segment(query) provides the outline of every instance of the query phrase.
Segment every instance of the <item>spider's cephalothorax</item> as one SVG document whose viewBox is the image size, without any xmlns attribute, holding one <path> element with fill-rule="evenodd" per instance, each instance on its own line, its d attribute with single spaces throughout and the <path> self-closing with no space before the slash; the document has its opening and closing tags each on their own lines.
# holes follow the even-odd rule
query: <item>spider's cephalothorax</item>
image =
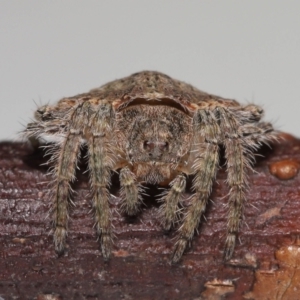
<svg viewBox="0 0 300 300">
<path fill-rule="evenodd" d="M 253 151 L 263 143 L 276 138 L 271 123 L 260 122 L 263 112 L 260 107 L 253 105 L 242 106 L 235 101 L 205 93 L 185 83 L 178 81 L 158 72 L 145 71 L 109 83 L 88 93 L 63 99 L 53 106 L 44 106 L 38 109 L 35 114 L 36 122 L 28 124 L 25 134 L 29 137 L 33 137 L 56 143 L 51 160 L 54 166 L 52 173 L 54 181 L 52 191 L 54 227 L 54 240 L 56 251 L 60 253 L 64 250 L 67 231 L 68 202 L 71 190 L 70 183 L 74 178 L 77 163 L 82 145 L 87 144 L 90 178 L 97 230 L 100 237 L 103 256 L 107 260 L 111 254 L 112 240 L 112 230 L 108 190 L 112 170 L 120 170 L 120 180 L 122 191 L 122 207 L 127 214 L 133 215 L 137 213 L 141 202 L 142 183 L 159 184 L 169 182 L 170 188 L 162 197 L 161 215 L 163 226 L 167 231 L 171 228 L 178 216 L 180 202 L 186 186 L 186 175 L 194 174 L 193 195 L 182 219 L 172 257 L 172 262 L 177 262 L 181 257 L 188 243 L 192 238 L 207 204 L 219 164 L 219 146 L 224 146 L 230 192 L 229 199 L 229 209 L 224 257 L 227 261 L 232 256 L 241 219 L 247 184 L 247 175 L 253 161 Z"/>
<path fill-rule="evenodd" d="M 149 105 L 145 100 L 143 104 L 131 105 L 125 108 L 119 112 L 116 122 L 120 135 L 120 148 L 125 150 L 126 160 L 132 164 L 132 168 L 138 181 L 144 181 L 148 183 L 156 184 L 170 179 L 175 168 L 189 150 L 191 143 L 191 124 L 192 118 L 185 113 L 171 106 L 159 105 Z"/>
</svg>

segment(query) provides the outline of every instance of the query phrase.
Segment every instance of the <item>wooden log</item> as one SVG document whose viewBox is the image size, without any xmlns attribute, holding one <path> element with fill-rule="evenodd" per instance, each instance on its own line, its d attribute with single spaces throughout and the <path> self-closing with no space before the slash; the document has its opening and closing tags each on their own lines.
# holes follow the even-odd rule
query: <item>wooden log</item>
<svg viewBox="0 0 300 300">
<path fill-rule="evenodd" d="M 84 174 L 85 164 L 81 165 L 74 187 L 76 193 L 73 199 L 76 206 L 70 210 L 69 230 L 67 252 L 59 258 L 55 253 L 51 233 L 51 220 L 47 217 L 51 203 L 47 197 L 48 187 L 47 165 L 41 166 L 47 159 L 42 150 L 33 150 L 28 144 L 7 142 L 0 142 L 0 299 L 188 299 L 299 299 L 300 281 L 300 243 L 298 239 L 300 231 L 300 177 L 298 173 L 300 164 L 300 141 L 286 134 L 281 134 L 282 139 L 270 149 L 265 147 L 259 151 L 265 157 L 257 157 L 255 172 L 249 175 L 249 190 L 245 207 L 244 218 L 233 259 L 225 264 L 222 259 L 222 253 L 225 240 L 228 192 L 225 169 L 220 169 L 205 216 L 191 245 L 177 265 L 170 265 L 169 261 L 174 241 L 175 229 L 167 235 L 162 229 L 158 215 L 159 203 L 154 199 L 161 191 L 156 187 L 149 187 L 145 203 L 139 215 L 133 218 L 129 218 L 120 213 L 119 184 L 117 175 L 113 176 L 111 207 L 113 214 L 114 231 L 116 235 L 112 258 L 107 263 L 102 259 L 93 224 L 92 208 L 89 192 L 88 175 Z M 184 197 L 188 199 L 190 191 Z"/>
</svg>

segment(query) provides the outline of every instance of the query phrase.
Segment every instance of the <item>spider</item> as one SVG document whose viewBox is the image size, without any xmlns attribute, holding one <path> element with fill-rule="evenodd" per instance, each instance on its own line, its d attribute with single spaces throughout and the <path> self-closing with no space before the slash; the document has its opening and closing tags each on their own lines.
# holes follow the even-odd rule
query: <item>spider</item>
<svg viewBox="0 0 300 300">
<path fill-rule="evenodd" d="M 82 146 L 86 144 L 88 151 L 88 164 L 97 232 L 100 238 L 102 254 L 106 261 L 111 255 L 113 233 L 109 203 L 110 194 L 108 190 L 112 171 L 119 170 L 119 175 L 121 188 L 122 208 L 128 215 L 136 215 L 142 201 L 143 184 L 156 184 L 169 183 L 169 188 L 161 197 L 161 215 L 162 225 L 165 230 L 170 230 L 176 223 L 180 222 L 171 260 L 174 263 L 179 261 L 199 224 L 208 202 L 219 165 L 220 156 L 219 152 L 220 146 L 224 145 L 229 189 L 227 233 L 224 250 L 224 259 L 228 260 L 232 257 L 242 216 L 247 186 L 247 173 L 251 170 L 254 159 L 253 153 L 261 144 L 273 140 L 276 134 L 271 124 L 260 121 L 264 112 L 259 106 L 253 105 L 242 106 L 234 100 L 223 98 L 203 92 L 190 85 L 158 72 L 144 71 L 106 84 L 87 93 L 61 99 L 55 106 L 48 105 L 38 108 L 35 114 L 36 121 L 27 125 L 25 136 L 46 140 L 52 154 L 50 161 L 53 166 L 52 172 L 53 179 L 52 193 L 55 249 L 58 254 L 63 253 L 66 242 L 68 215 L 68 204 L 71 200 L 71 189 L 70 184 L 75 178 L 75 173 Z M 193 193 L 182 219 L 179 213 L 188 175 L 193 175 Z"/>
</svg>

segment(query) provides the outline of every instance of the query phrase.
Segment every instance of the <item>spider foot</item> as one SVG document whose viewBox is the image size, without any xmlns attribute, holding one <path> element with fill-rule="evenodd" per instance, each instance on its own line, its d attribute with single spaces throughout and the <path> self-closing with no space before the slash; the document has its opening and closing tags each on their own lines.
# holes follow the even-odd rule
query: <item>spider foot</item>
<svg viewBox="0 0 300 300">
<path fill-rule="evenodd" d="M 139 213 L 140 209 L 140 208 L 139 204 L 135 204 L 137 205 L 131 205 L 125 206 L 127 207 L 123 209 L 128 216 L 135 216 Z"/>
<path fill-rule="evenodd" d="M 163 228 L 165 232 L 169 232 L 173 224 L 172 220 L 166 220 L 168 219 L 164 220 L 163 224 Z"/>
<path fill-rule="evenodd" d="M 101 238 L 101 249 L 103 257 L 105 261 L 108 261 L 111 255 L 112 243 L 111 237 L 108 235 L 102 235 Z"/>
<path fill-rule="evenodd" d="M 66 241 L 67 232 L 65 228 L 60 226 L 55 228 L 54 237 L 55 250 L 58 255 L 62 255 L 64 252 Z"/>
<path fill-rule="evenodd" d="M 234 233 L 229 233 L 227 236 L 225 244 L 225 247 L 223 257 L 224 261 L 226 261 L 230 260 L 234 252 L 235 245 L 236 241 L 236 234 Z"/>
<path fill-rule="evenodd" d="M 187 240 L 182 238 L 180 238 L 176 243 L 171 259 L 171 263 L 177 263 L 181 258 L 186 248 L 187 244 Z"/>
</svg>

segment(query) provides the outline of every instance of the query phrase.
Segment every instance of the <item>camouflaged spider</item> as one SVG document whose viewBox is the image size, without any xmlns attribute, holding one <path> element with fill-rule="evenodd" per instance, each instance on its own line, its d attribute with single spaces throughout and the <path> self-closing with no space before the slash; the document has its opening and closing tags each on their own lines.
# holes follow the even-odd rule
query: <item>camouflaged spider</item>
<svg viewBox="0 0 300 300">
<path fill-rule="evenodd" d="M 54 165 L 52 172 L 54 180 L 52 189 L 55 249 L 59 253 L 64 251 L 67 232 L 68 206 L 70 194 L 70 184 L 73 180 L 82 145 L 86 143 L 88 150 L 88 162 L 95 214 L 97 232 L 100 237 L 103 259 L 108 259 L 111 253 L 112 243 L 112 230 L 108 190 L 112 170 L 120 170 L 120 182 L 122 190 L 122 206 L 127 215 L 134 215 L 138 212 L 141 201 L 142 183 L 157 184 L 168 182 L 171 188 L 162 195 L 161 217 L 164 229 L 169 230 L 177 219 L 180 202 L 186 186 L 186 175 L 194 174 L 193 188 L 194 192 L 181 220 L 171 262 L 177 262 L 181 257 L 188 243 L 192 238 L 207 204 L 219 164 L 219 146 L 224 145 L 228 177 L 227 182 L 230 189 L 228 204 L 229 210 L 224 256 L 225 260 L 231 259 L 233 253 L 241 219 L 247 184 L 247 174 L 254 160 L 253 151 L 263 143 L 270 141 L 276 136 L 270 123 L 260 122 L 263 112 L 261 108 L 255 105 L 241 106 L 238 102 L 205 93 L 187 84 L 157 72 L 143 71 L 122 79 L 111 82 L 87 93 L 63 99 L 53 106 L 44 106 L 38 109 L 35 114 L 36 122 L 28 124 L 24 135 L 52 141 L 57 146 L 51 146 L 53 154 L 50 160 Z"/>
</svg>

